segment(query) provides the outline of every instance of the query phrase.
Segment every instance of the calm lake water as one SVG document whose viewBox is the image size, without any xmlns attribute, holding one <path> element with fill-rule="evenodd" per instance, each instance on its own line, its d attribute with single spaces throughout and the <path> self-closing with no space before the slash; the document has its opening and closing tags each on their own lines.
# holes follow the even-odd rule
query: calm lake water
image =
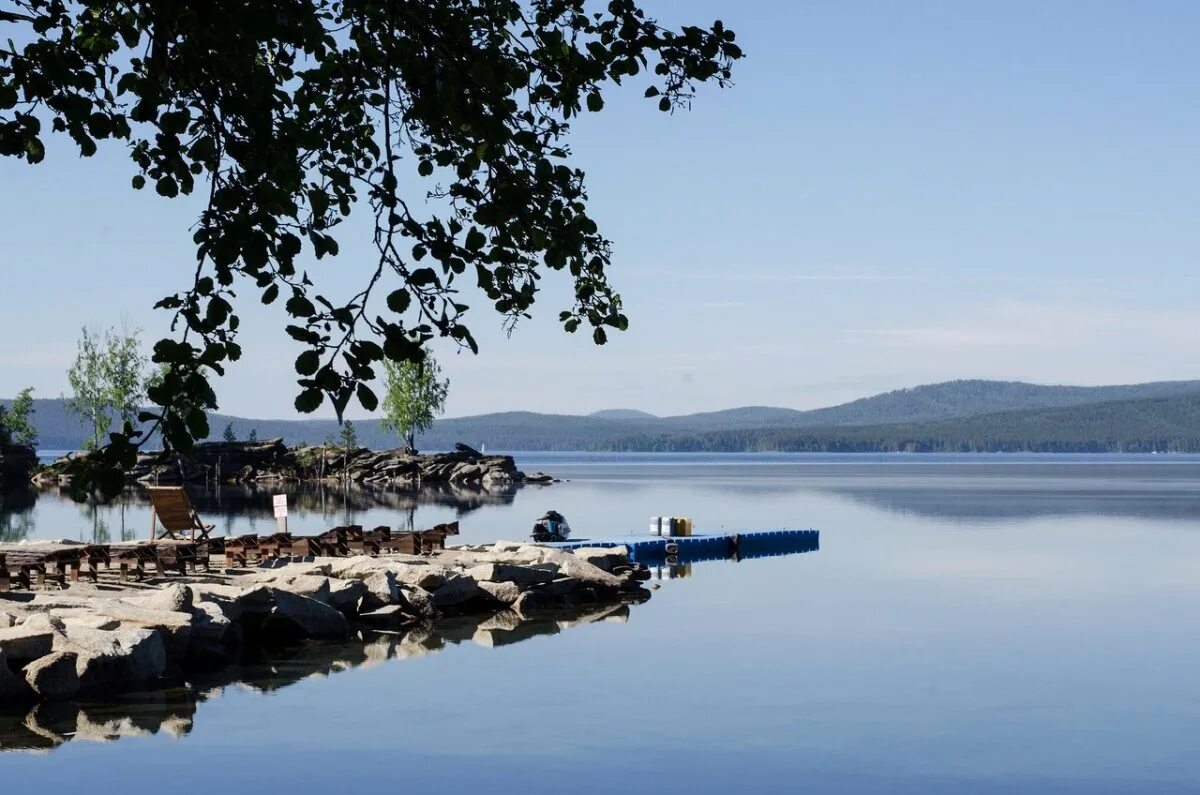
<svg viewBox="0 0 1200 795">
<path fill-rule="evenodd" d="M 660 792 L 1116 793 L 1200 792 L 1200 677 L 1200 458 L 1168 456 L 596 456 L 529 454 L 517 458 L 523 469 L 548 471 L 570 481 L 511 494 L 306 492 L 294 495 L 291 530 L 312 533 L 338 522 L 426 526 L 458 516 L 466 542 L 525 537 L 533 519 L 550 507 L 565 513 L 578 535 L 642 534 L 652 514 L 690 515 L 698 530 L 800 528 L 820 529 L 820 550 L 788 557 L 695 564 L 686 577 L 662 580 L 649 601 L 610 614 L 543 622 L 509 644 L 490 648 L 451 628 L 434 638 L 376 640 L 370 651 L 316 647 L 244 672 L 245 684 L 198 683 L 195 691 L 152 694 L 124 705 L 84 706 L 84 715 L 38 716 L 23 743 L 47 733 L 43 754 L 0 753 L 0 782 L 49 788 L 120 784 L 123 792 L 339 792 L 370 783 L 404 791 L 557 793 Z M 145 537 L 150 512 L 138 499 L 94 510 L 47 493 L 4 498 L 0 531 L 6 538 Z M 220 533 L 270 529 L 270 493 L 228 489 L 196 500 Z M 55 725 L 84 725 L 98 728 L 74 738 L 53 735 Z"/>
</svg>

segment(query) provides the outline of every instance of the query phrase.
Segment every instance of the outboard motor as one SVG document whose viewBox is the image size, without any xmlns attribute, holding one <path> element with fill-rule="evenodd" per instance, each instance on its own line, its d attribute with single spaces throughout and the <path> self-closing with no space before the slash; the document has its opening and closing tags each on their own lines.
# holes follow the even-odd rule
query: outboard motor
<svg viewBox="0 0 1200 795">
<path fill-rule="evenodd" d="M 534 525 L 532 535 L 533 540 L 540 543 L 562 541 L 567 540 L 571 531 L 566 519 L 558 511 L 548 510 L 545 515 L 537 520 Z"/>
</svg>

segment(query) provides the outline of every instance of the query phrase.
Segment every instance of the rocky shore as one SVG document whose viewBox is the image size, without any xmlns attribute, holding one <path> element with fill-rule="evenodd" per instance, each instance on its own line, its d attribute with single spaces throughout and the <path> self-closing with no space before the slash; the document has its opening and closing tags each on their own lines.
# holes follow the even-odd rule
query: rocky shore
<svg viewBox="0 0 1200 795">
<path fill-rule="evenodd" d="M 365 485 L 410 485 L 435 484 L 476 485 L 489 489 L 501 489 L 524 483 L 549 483 L 554 479 L 542 473 L 527 474 L 519 470 L 512 456 L 487 456 L 461 444 L 457 451 L 419 455 L 400 449 L 384 451 L 328 445 L 288 447 L 279 438 L 254 442 L 207 442 L 196 445 L 192 457 L 185 459 L 173 453 L 151 452 L 140 454 L 136 465 L 128 475 L 131 480 L 160 484 L 202 483 L 307 482 L 344 481 Z M 68 476 L 63 473 L 71 459 L 69 455 L 46 466 L 33 479 L 40 485 L 62 485 Z"/>
<path fill-rule="evenodd" d="M 0 594 L 0 705 L 60 701 L 154 688 L 239 664 L 251 650 L 266 644 L 313 639 L 343 640 L 362 630 L 434 631 L 438 626 L 468 617 L 485 617 L 493 630 L 512 631 L 543 613 L 581 605 L 620 605 L 650 598 L 641 584 L 649 572 L 631 562 L 624 548 L 561 550 L 512 542 L 452 548 L 428 556 L 399 555 L 267 560 L 255 568 L 164 578 L 138 586 L 102 581 L 95 584 L 71 583 L 61 590 Z"/>
</svg>

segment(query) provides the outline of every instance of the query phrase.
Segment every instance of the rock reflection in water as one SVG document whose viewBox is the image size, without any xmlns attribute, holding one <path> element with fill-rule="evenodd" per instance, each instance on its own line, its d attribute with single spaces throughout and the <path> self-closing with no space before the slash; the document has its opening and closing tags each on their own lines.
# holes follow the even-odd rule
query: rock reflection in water
<svg viewBox="0 0 1200 795">
<path fill-rule="evenodd" d="M 165 733 L 176 738 L 188 734 L 202 703 L 220 697 L 229 686 L 268 694 L 307 679 L 327 677 L 351 669 L 432 654 L 450 646 L 470 642 L 491 649 L 597 622 L 628 622 L 630 606 L 627 602 L 559 609 L 523 616 L 512 611 L 484 616 L 464 617 L 440 621 L 434 626 L 394 633 L 366 632 L 359 641 L 338 644 L 310 642 L 294 647 L 263 652 L 259 658 L 217 672 L 191 675 L 176 687 L 123 695 L 106 701 L 52 702 L 18 710 L 0 710 L 0 751 L 49 751 L 68 741 L 106 741 Z"/>
<path fill-rule="evenodd" d="M 414 528 L 419 508 L 451 509 L 459 519 L 485 507 L 512 505 L 516 487 L 497 488 L 444 483 L 426 484 L 418 488 L 380 487 L 333 484 L 261 483 L 206 487 L 202 485 L 186 486 L 193 503 L 206 520 L 216 524 L 218 536 L 261 531 L 259 525 L 274 527 L 273 495 L 287 494 L 292 515 L 298 518 L 317 517 L 324 524 L 367 524 L 370 512 L 383 512 L 394 518 L 384 523 Z M 105 504 L 75 503 L 63 487 L 25 488 L 0 492 L 0 542 L 12 543 L 26 539 L 71 537 L 97 544 L 138 539 L 146 534 L 149 503 L 145 489 L 136 484 Z M 52 504 L 52 510 L 69 512 L 52 521 L 43 516 L 41 528 L 35 522 L 35 504 L 39 498 Z"/>
</svg>

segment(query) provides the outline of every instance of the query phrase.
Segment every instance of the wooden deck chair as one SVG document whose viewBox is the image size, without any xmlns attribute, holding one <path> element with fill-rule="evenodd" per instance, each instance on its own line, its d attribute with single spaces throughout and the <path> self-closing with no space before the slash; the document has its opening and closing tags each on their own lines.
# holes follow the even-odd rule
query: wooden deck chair
<svg viewBox="0 0 1200 795">
<path fill-rule="evenodd" d="M 152 486 L 147 488 L 152 506 L 151 517 L 151 540 L 158 538 L 181 539 L 186 533 L 191 540 L 206 540 L 215 525 L 204 525 L 183 487 L 164 487 Z M 163 528 L 161 535 L 156 535 L 159 522 Z"/>
</svg>

